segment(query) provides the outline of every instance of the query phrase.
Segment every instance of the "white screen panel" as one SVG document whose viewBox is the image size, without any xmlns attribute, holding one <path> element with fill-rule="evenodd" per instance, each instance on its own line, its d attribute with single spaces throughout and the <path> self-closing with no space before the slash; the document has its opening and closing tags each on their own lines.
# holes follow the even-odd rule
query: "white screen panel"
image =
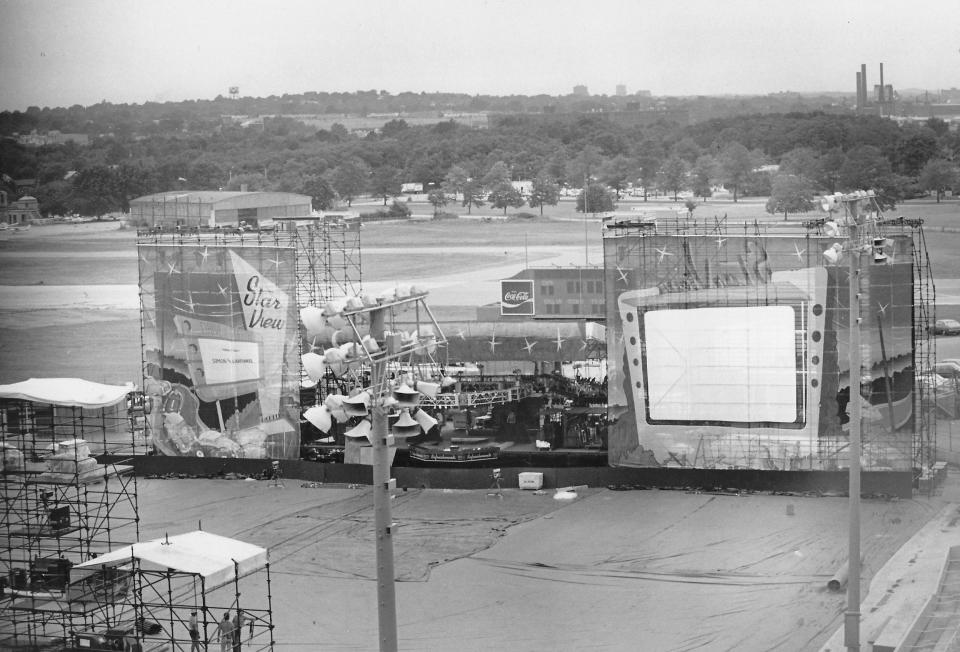
<svg viewBox="0 0 960 652">
<path fill-rule="evenodd" d="M 643 313 L 646 349 L 646 378 L 649 418 L 655 421 L 708 421 L 793 423 L 798 418 L 795 319 L 794 307 L 774 306 L 701 308 L 678 310 L 656 310 Z"/>
</svg>

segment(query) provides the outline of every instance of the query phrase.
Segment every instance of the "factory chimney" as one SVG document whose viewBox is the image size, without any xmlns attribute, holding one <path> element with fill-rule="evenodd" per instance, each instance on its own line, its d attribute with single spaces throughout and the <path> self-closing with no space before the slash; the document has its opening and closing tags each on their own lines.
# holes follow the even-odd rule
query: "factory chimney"
<svg viewBox="0 0 960 652">
<path fill-rule="evenodd" d="M 861 84 L 863 101 L 862 108 L 865 110 L 869 101 L 868 91 L 867 72 L 866 64 L 861 64 Z"/>
<path fill-rule="evenodd" d="M 863 107 L 862 89 L 861 72 L 857 71 L 856 74 L 856 107 L 858 111 L 862 111 Z"/>
<path fill-rule="evenodd" d="M 880 77 L 879 98 L 879 102 L 882 106 L 885 101 L 884 73 L 883 69 L 884 65 L 881 61 L 879 71 Z"/>
</svg>

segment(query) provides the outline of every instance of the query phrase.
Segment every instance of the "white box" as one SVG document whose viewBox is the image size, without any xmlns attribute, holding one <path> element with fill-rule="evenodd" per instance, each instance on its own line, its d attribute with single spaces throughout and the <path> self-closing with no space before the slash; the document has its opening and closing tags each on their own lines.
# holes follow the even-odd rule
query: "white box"
<svg viewBox="0 0 960 652">
<path fill-rule="evenodd" d="M 519 475 L 519 489 L 525 489 L 538 490 L 542 488 L 543 482 L 543 472 L 521 472 Z"/>
</svg>

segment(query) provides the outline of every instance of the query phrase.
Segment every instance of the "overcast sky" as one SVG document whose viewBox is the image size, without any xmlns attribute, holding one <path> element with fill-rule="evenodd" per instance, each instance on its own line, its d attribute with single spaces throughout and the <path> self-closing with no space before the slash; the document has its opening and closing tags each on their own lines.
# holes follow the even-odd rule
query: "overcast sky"
<svg viewBox="0 0 960 652">
<path fill-rule="evenodd" d="M 59 106 L 214 98 L 236 84 L 245 97 L 316 91 L 436 91 L 499 95 L 568 94 L 576 84 L 586 84 L 591 93 L 613 95 L 617 84 L 625 84 L 629 94 L 644 88 L 656 95 L 762 94 L 783 91 L 854 91 L 860 63 L 868 64 L 868 85 L 878 83 L 879 63 L 885 63 L 885 81 L 897 88 L 960 88 L 960 0 L 558 0 L 105 0 L 0 0 L 0 110 L 23 110 L 29 106 Z"/>
</svg>

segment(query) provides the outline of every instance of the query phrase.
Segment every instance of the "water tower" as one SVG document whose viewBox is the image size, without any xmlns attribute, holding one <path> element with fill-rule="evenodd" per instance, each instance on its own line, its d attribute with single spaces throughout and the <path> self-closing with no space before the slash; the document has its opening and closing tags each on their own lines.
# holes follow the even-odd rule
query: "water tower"
<svg viewBox="0 0 960 652">
<path fill-rule="evenodd" d="M 239 92 L 239 87 L 237 86 L 230 86 L 229 89 L 230 98 L 235 100 L 238 98 Z"/>
</svg>

